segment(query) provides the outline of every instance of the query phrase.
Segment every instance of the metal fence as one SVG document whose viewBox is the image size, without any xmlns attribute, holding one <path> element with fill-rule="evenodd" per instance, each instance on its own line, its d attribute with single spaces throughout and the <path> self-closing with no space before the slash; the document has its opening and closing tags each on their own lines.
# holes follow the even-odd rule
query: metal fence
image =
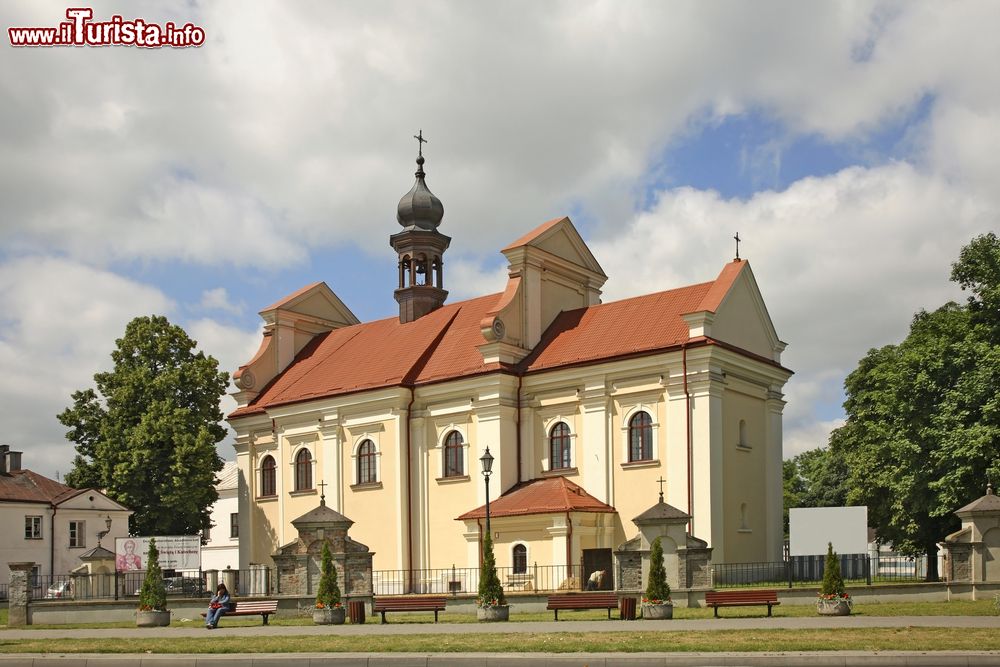
<svg viewBox="0 0 1000 667">
<path fill-rule="evenodd" d="M 377 570 L 372 573 L 373 594 L 377 596 L 412 594 L 475 594 L 478 590 L 480 572 L 478 568 L 461 568 L 453 566 L 449 568 L 402 570 Z M 505 592 L 538 592 L 562 590 L 583 590 L 585 586 L 583 566 L 579 564 L 568 566 L 540 566 L 536 564 L 527 566 L 516 571 L 514 567 L 497 567 L 497 573 Z M 601 585 L 601 590 L 613 590 L 613 577 L 608 573 Z"/>
<path fill-rule="evenodd" d="M 784 561 L 717 564 L 712 566 L 713 586 L 717 588 L 768 586 L 812 586 L 822 581 L 825 565 L 825 556 L 793 556 Z M 846 583 L 863 584 L 922 581 L 927 573 L 926 556 L 914 557 L 891 553 L 838 554 L 843 579 Z"/>
<path fill-rule="evenodd" d="M 121 599 L 138 598 L 145 575 L 144 570 L 101 574 L 79 575 L 40 575 L 32 577 L 29 582 L 31 598 L 39 600 L 72 599 L 76 600 L 93 599 Z M 239 596 L 265 596 L 281 592 L 276 589 L 277 578 L 274 570 L 260 566 L 244 570 L 228 570 L 219 572 L 218 581 L 223 582 L 230 580 L 230 593 Z M 208 573 L 196 571 L 168 571 L 163 580 L 167 597 L 209 597 L 215 592 L 210 590 Z M 8 585 L 0 588 L 4 600 L 7 596 Z"/>
</svg>

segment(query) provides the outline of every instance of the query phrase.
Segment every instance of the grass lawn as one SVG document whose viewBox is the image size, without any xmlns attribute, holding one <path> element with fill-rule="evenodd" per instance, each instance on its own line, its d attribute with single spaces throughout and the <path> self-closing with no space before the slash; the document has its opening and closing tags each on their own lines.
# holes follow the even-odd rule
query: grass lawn
<svg viewBox="0 0 1000 667">
<path fill-rule="evenodd" d="M 209 633 L 199 638 L 169 637 L 150 639 L 131 638 L 112 641 L 105 639 L 52 639 L 4 640 L 0 633 L 0 653 L 193 653 L 372 652 L 403 652 L 436 653 L 463 652 L 486 653 L 533 652 L 558 653 L 589 652 L 636 652 L 805 651 L 857 650 L 873 651 L 906 649 L 921 651 L 956 650 L 1000 650 L 1000 633 L 990 628 L 910 628 L 803 630 L 755 630 L 686 632 L 682 633 L 658 631 L 518 634 L 515 643 L 508 634 L 431 635 L 393 636 L 390 642 L 383 636 L 343 636 L 332 629 L 328 635 L 290 636 L 227 637 Z"/>
<path fill-rule="evenodd" d="M 947 602 L 870 603 L 855 605 L 853 614 L 859 616 L 883 617 L 890 616 L 989 616 L 997 613 L 991 600 L 968 601 L 962 600 Z M 773 608 L 773 616 L 778 617 L 815 617 L 815 608 L 810 605 L 784 605 Z M 63 628 L 124 628 L 135 627 L 133 620 L 120 622 L 62 625 L 33 625 L 27 629 Z M 416 623 L 433 623 L 433 613 L 397 613 L 388 613 L 387 619 L 393 624 Z M 607 620 L 607 613 L 603 610 L 561 611 L 560 620 Z M 766 610 L 762 607 L 726 608 L 720 610 L 720 616 L 727 618 L 748 617 L 760 617 L 766 615 Z M 712 619 L 713 609 L 674 607 L 674 619 Z M 297 616 L 280 613 L 270 618 L 270 624 L 284 626 L 313 625 L 311 616 Z M 515 612 L 516 606 L 512 608 L 510 622 L 551 621 L 554 615 L 547 611 L 524 613 Z M 475 614 L 446 612 L 440 613 L 439 622 L 460 624 L 477 623 Z M 224 618 L 220 624 L 231 627 L 260 626 L 262 620 L 258 617 Z M 175 619 L 170 627 L 201 627 L 203 619 L 193 618 L 185 620 Z M 0 616 L 0 625 L 6 625 L 7 610 L 3 609 Z M 368 623 L 379 623 L 380 616 L 368 617 Z"/>
<path fill-rule="evenodd" d="M 523 652 L 569 653 L 574 652 L 661 652 L 887 650 L 1000 650 L 1000 633 L 991 628 L 870 628 L 866 629 L 699 631 L 679 633 L 643 630 L 640 622 L 635 631 L 574 633 L 564 632 L 518 634 L 516 643 L 507 634 L 396 635 L 388 642 L 385 636 L 348 636 L 338 634 L 335 627 L 327 635 L 228 637 L 206 632 L 205 637 L 182 637 L 102 639 L 45 639 L 6 640 L 0 629 L 0 653 L 258 653 L 285 652 Z M 870 616 L 974 616 L 993 615 L 997 612 L 991 600 L 974 601 L 891 603 L 866 603 L 855 607 L 855 614 Z M 389 616 L 393 624 L 433 622 L 432 613 L 396 613 Z M 776 606 L 773 614 L 780 617 L 814 616 L 813 606 Z M 273 617 L 270 624 L 284 626 L 312 626 L 311 617 L 280 614 Z M 676 619 L 711 618 L 713 610 L 675 607 Z M 564 620 L 598 620 L 607 618 L 603 610 L 561 613 Z M 725 617 L 761 617 L 765 613 L 759 608 L 727 608 L 719 612 Z M 551 612 L 511 613 L 512 623 L 551 620 Z M 441 623 L 467 624 L 476 622 L 474 614 L 442 613 Z M 51 627 L 57 628 L 134 628 L 134 622 Z M 223 625 L 260 627 L 260 618 L 223 619 Z M 202 619 L 175 620 L 170 627 L 199 627 Z M 0 619 L 6 624 L 7 610 L 0 610 Z M 377 617 L 369 619 L 369 623 L 378 623 Z"/>
</svg>

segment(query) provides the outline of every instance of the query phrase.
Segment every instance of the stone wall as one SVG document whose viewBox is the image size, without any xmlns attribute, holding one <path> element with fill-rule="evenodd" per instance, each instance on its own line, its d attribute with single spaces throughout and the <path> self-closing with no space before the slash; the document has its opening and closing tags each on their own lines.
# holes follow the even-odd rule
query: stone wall
<svg viewBox="0 0 1000 667">
<path fill-rule="evenodd" d="M 8 596 L 9 606 L 8 627 L 29 626 L 28 604 L 30 600 L 30 590 L 29 581 L 30 573 L 35 564 L 31 562 L 10 562 L 8 565 L 10 573 Z"/>
</svg>

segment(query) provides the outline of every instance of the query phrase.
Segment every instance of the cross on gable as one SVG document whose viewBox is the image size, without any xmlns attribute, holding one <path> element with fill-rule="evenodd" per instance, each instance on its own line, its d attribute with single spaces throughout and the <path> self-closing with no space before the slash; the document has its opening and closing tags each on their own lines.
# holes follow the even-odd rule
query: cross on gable
<svg viewBox="0 0 1000 667">
<path fill-rule="evenodd" d="M 736 236 L 732 237 L 735 239 L 736 243 L 736 255 L 735 259 L 738 260 L 740 259 L 739 252 L 739 245 L 741 241 L 741 240 L 737 231 Z"/>
<path fill-rule="evenodd" d="M 322 481 L 317 484 L 321 491 L 321 504 L 325 504 L 325 486 L 327 486 L 328 485 L 324 482 L 326 481 Z"/>
<path fill-rule="evenodd" d="M 663 500 L 663 484 L 667 481 L 661 477 L 659 479 L 655 480 L 655 481 L 659 483 L 660 488 L 659 493 L 659 500 L 662 504 Z"/>
</svg>

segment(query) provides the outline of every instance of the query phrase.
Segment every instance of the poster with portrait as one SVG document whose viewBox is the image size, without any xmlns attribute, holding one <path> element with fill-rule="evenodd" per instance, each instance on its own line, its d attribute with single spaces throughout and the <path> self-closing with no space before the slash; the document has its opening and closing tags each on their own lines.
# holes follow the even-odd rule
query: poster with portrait
<svg viewBox="0 0 1000 667">
<path fill-rule="evenodd" d="M 180 570 L 198 570 L 200 566 L 200 554 L 201 540 L 199 536 L 165 536 L 116 538 L 115 542 L 116 570 L 120 572 L 140 571 L 145 569 L 145 561 L 150 539 L 155 539 L 159 554 L 158 561 L 161 568 Z"/>
</svg>

